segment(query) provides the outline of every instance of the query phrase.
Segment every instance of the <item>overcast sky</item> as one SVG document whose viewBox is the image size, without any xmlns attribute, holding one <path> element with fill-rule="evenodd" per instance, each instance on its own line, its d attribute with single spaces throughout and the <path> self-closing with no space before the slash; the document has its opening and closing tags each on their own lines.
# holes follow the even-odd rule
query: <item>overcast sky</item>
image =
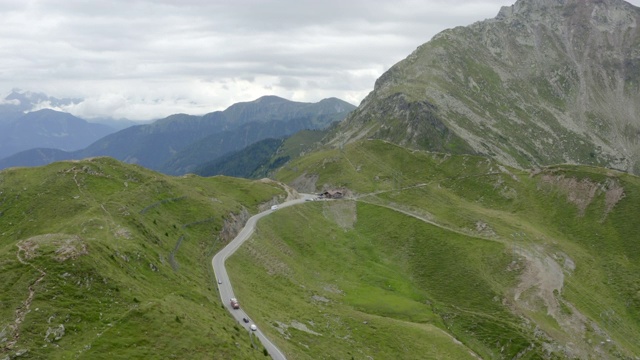
<svg viewBox="0 0 640 360">
<path fill-rule="evenodd" d="M 44 93 L 57 97 L 81 97 L 87 99 L 83 103 L 63 110 L 87 119 L 98 116 L 137 119 L 161 118 L 174 113 L 202 114 L 223 109 L 236 102 L 253 100 L 261 96 L 272 94 L 296 101 L 315 102 L 327 97 L 337 97 L 357 105 L 373 88 L 375 80 L 386 70 L 442 30 L 475 22 L 496 16 L 501 6 L 510 5 L 516 0 L 312 0 L 261 1 L 257 0 L 119 0 L 102 1 L 83 0 L 0 0 L 0 99 L 16 88 Z M 640 0 L 629 1 L 638 5 Z"/>
</svg>

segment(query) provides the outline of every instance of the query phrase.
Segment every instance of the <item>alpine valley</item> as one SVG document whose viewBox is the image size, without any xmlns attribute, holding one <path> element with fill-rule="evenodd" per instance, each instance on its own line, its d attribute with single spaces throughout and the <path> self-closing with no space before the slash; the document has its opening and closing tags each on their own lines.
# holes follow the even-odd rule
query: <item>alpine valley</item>
<svg viewBox="0 0 640 360">
<path fill-rule="evenodd" d="M 210 258 L 232 240 L 252 215 L 270 209 L 250 237 L 225 263 L 235 294 L 253 323 L 290 359 L 640 359 L 640 127 L 640 9 L 620 0 L 522 0 L 501 9 L 495 18 L 443 31 L 383 74 L 356 110 L 336 98 L 305 105 L 270 96 L 200 117 L 181 114 L 107 135 L 65 160 L 29 168 L 8 168 L 0 171 L 0 359 L 138 359 L 264 359 L 269 351 L 229 315 L 220 298 Z M 322 198 L 288 207 L 271 207 L 302 194 L 323 194 Z M 251 138 L 236 148 L 221 148 L 221 143 Z M 287 128 L 287 137 L 270 135 L 275 128 Z M 212 123 L 222 132 L 204 134 Z"/>
</svg>

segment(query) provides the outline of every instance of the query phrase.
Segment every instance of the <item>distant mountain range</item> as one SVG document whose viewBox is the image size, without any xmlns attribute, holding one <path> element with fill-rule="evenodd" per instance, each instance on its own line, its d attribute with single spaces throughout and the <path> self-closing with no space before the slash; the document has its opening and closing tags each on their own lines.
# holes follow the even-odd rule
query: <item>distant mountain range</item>
<svg viewBox="0 0 640 360">
<path fill-rule="evenodd" d="M 198 166 L 267 138 L 280 138 L 304 129 L 322 129 L 334 122 L 342 120 L 355 106 L 335 98 L 325 99 L 317 103 L 294 102 L 274 96 L 264 96 L 254 101 L 234 104 L 224 111 L 219 111 L 200 116 L 176 114 L 149 124 L 132 126 L 101 138 L 85 148 L 74 151 L 62 151 L 58 149 L 40 147 L 31 149 L 0 160 L 0 169 L 15 166 L 37 166 L 60 160 L 79 159 L 98 156 L 110 156 L 125 162 L 137 164 L 169 174 L 182 174 L 192 171 Z"/>
<path fill-rule="evenodd" d="M 0 159 L 13 155 L 19 152 L 35 148 L 47 148 L 40 152 L 53 153 L 64 151 L 75 151 L 86 147 L 100 138 L 116 131 L 139 123 L 126 120 L 102 119 L 96 119 L 89 122 L 67 113 L 55 110 L 66 106 L 80 103 L 84 99 L 74 98 L 57 98 L 38 92 L 24 91 L 15 89 L 0 102 Z M 27 163 L 18 162 L 19 165 L 32 165 Z"/>
<path fill-rule="evenodd" d="M 0 122 L 0 158 L 8 157 L 19 152 L 35 148 L 51 148 L 66 151 L 73 151 L 82 149 L 99 139 L 115 131 L 115 129 L 105 125 L 87 122 L 70 114 L 48 109 L 44 109 L 24 114 L 11 112 L 4 122 Z"/>
<path fill-rule="evenodd" d="M 41 109 L 46 105 L 50 107 L 59 107 L 73 104 L 77 104 L 83 101 L 83 99 L 77 98 L 66 98 L 60 99 L 38 92 L 24 91 L 17 89 L 15 89 L 0 102 L 0 122 L 2 122 L 6 114 L 17 113 L 23 114 L 24 113 Z"/>
</svg>

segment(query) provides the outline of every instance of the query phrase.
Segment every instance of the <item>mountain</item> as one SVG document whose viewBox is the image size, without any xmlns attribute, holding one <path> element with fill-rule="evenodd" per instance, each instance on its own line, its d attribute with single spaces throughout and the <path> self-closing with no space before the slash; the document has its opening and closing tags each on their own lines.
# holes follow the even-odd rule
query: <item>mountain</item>
<svg viewBox="0 0 640 360">
<path fill-rule="evenodd" d="M 261 178 L 270 177 L 272 172 L 276 170 L 287 162 L 314 150 L 327 133 L 327 130 L 303 130 L 283 139 L 267 139 L 259 141 L 240 150 L 223 156 L 217 159 L 201 164 L 194 169 L 193 173 L 202 176 L 208 176 L 223 175 L 247 178 Z"/>
<path fill-rule="evenodd" d="M 110 133 L 115 130 L 104 125 L 90 123 L 70 114 L 48 109 L 44 109 L 24 114 L 10 123 L 3 126 L 0 136 L 0 159 L 22 151 L 34 148 L 52 148 L 67 151 L 79 150 Z"/>
<path fill-rule="evenodd" d="M 193 173 L 197 175 L 206 177 L 220 175 L 248 178 L 252 178 L 254 173 L 264 164 L 268 162 L 281 146 L 284 140 L 282 139 L 275 139 L 269 138 L 257 142 L 248 146 L 241 150 L 224 155 L 217 159 L 200 165 L 194 169 Z"/>
<path fill-rule="evenodd" d="M 321 147 L 312 144 L 323 136 L 309 132 L 257 143 L 227 157 L 229 168 L 214 162 L 196 168 L 271 174 L 275 180 L 252 181 L 222 176 L 167 176 L 137 165 L 103 157 L 0 171 L 0 358 L 180 358 L 263 359 L 267 354 L 221 307 L 211 271 L 211 257 L 238 232 L 249 216 L 297 192 L 339 194 L 338 199 L 321 199 L 279 209 L 262 218 L 251 236 L 226 263 L 235 292 L 253 322 L 291 359 L 636 359 L 640 357 L 640 177 L 606 167 L 637 171 L 633 136 L 637 136 L 635 52 L 637 8 L 614 0 L 520 0 L 493 19 L 443 32 L 384 74 L 358 109 L 341 123 L 331 125 Z M 166 159 L 205 146 L 209 128 L 229 136 L 248 124 L 270 126 L 281 110 L 290 120 L 305 119 L 300 105 L 270 97 L 204 116 L 179 115 L 122 131 L 126 136 L 109 136 L 93 145 L 110 151 L 134 149 L 127 161 L 163 163 L 144 150 L 146 145 Z M 607 167 L 566 164 L 578 161 Z"/>
<path fill-rule="evenodd" d="M 341 112 L 332 114 L 305 115 L 304 117 L 296 118 L 286 121 L 250 122 L 236 128 L 208 136 L 190 145 L 169 159 L 159 170 L 168 174 L 181 174 L 191 172 L 199 165 L 216 159 L 223 155 L 240 150 L 263 139 L 287 137 L 299 131 L 310 129 L 312 130 L 325 128 L 332 123 L 340 121 L 346 116 L 348 112 Z"/>
<path fill-rule="evenodd" d="M 225 154 L 239 150 L 255 142 L 268 138 L 276 138 L 290 135 L 300 130 L 324 128 L 333 122 L 341 120 L 355 107 L 341 100 L 333 98 L 314 103 L 295 102 L 273 96 L 265 96 L 254 101 L 234 104 L 224 111 L 219 111 L 200 116 L 176 114 L 149 124 L 133 126 L 111 134 L 102 138 L 83 149 L 69 154 L 66 158 L 77 159 L 98 156 L 110 156 L 129 163 L 133 163 L 170 174 L 183 174 L 193 170 L 198 165 L 215 159 Z M 1 162 L 15 164 L 21 161 L 30 164 L 46 161 L 42 156 L 42 150 L 34 150 L 20 155 L 19 159 L 5 159 Z"/>
<path fill-rule="evenodd" d="M 49 148 L 35 148 L 19 152 L 0 160 L 0 169 L 4 169 L 12 167 L 27 167 L 40 166 L 58 161 L 74 159 L 73 154 L 74 153 L 61 150 Z"/>
<path fill-rule="evenodd" d="M 108 126 L 118 131 L 132 126 L 150 123 L 153 121 L 137 121 L 131 120 L 124 118 L 119 119 L 105 118 L 92 118 L 90 122 Z"/>
<path fill-rule="evenodd" d="M 337 130 L 329 143 L 336 146 L 364 138 L 379 138 L 410 147 L 455 153 L 484 154 L 509 165 L 522 168 L 559 163 L 574 163 L 604 166 L 640 174 L 640 104 L 640 9 L 621 0 L 518 0 L 514 5 L 502 8 L 495 18 L 443 31 L 391 68 L 376 81 L 375 88 Z"/>
<path fill-rule="evenodd" d="M 12 131 L 11 127 L 14 122 L 25 115 L 25 113 L 32 111 L 43 103 L 53 104 L 57 106 L 71 103 L 79 101 L 78 99 L 59 99 L 45 95 L 46 94 L 19 90 L 15 89 L 3 99 L 0 99 L 0 134 L 6 134 Z M 6 154 L 0 154 L 0 158 L 6 156 Z"/>
<path fill-rule="evenodd" d="M 171 156 L 177 151 L 185 147 L 209 133 L 215 131 L 217 126 L 222 126 L 218 119 L 213 118 L 207 121 L 202 117 L 183 114 L 176 114 L 150 124 L 133 126 L 114 133 L 100 139 L 84 149 L 73 154 L 75 159 L 97 156 L 109 156 L 130 163 L 139 164 L 148 168 L 157 169 Z"/>
<path fill-rule="evenodd" d="M 64 359 L 69 358 L 102 359 L 195 359 L 265 359 L 260 342 L 238 326 L 221 304 L 211 266 L 211 256 L 225 245 L 249 216 L 283 200 L 286 195 L 285 188 L 272 181 L 251 181 L 226 177 L 201 178 L 195 176 L 169 177 L 135 165 L 125 164 L 110 158 L 94 158 L 89 160 L 61 162 L 40 167 L 7 169 L 0 172 L 0 338 L 0 358 Z"/>
<path fill-rule="evenodd" d="M 181 174 L 193 172 L 195 168 L 201 164 L 213 161 L 223 155 L 237 151 L 264 139 L 285 137 L 306 129 L 324 129 L 330 124 L 341 120 L 356 107 L 336 98 L 324 99 L 317 103 L 305 103 L 293 102 L 274 96 L 266 96 L 251 102 L 234 104 L 223 112 L 225 123 L 222 130 L 207 136 L 191 144 L 175 154 L 162 165 L 158 170 L 168 174 Z"/>
<path fill-rule="evenodd" d="M 0 125 L 10 123 L 26 113 L 41 109 L 44 107 L 59 107 L 79 103 L 83 101 L 82 99 L 72 98 L 65 98 L 61 99 L 49 96 L 43 93 L 19 90 L 20 89 L 14 89 L 11 93 L 4 98 L 0 100 Z"/>
<path fill-rule="evenodd" d="M 274 177 L 306 193 L 339 189 L 345 199 L 307 202 L 304 206 L 282 209 L 263 219 L 255 236 L 227 261 L 237 295 L 249 304 L 244 309 L 261 315 L 253 320 L 266 325 L 261 328 L 291 359 L 333 358 L 472 359 L 635 359 L 640 351 L 640 263 L 639 222 L 633 220 L 640 214 L 640 177 L 604 168 L 560 165 L 525 171 L 506 166 L 485 157 L 420 151 L 377 140 L 359 140 L 338 148 L 315 151 L 290 162 L 276 172 Z"/>
<path fill-rule="evenodd" d="M 237 103 L 224 110 L 200 116 L 177 115 L 159 120 L 152 124 L 129 128 L 100 140 L 81 152 L 83 157 L 102 155 L 112 156 L 127 162 L 134 163 L 170 174 L 183 174 L 191 171 L 198 165 L 247 146 L 262 139 L 286 136 L 303 129 L 313 129 L 326 127 L 332 122 L 343 119 L 354 106 L 338 99 L 326 99 L 316 103 L 308 103 L 294 102 L 274 96 L 265 96 L 251 102 Z"/>
<path fill-rule="evenodd" d="M 236 126 L 252 122 L 269 122 L 274 120 L 285 121 L 304 118 L 311 119 L 313 124 L 317 127 L 326 126 L 325 122 L 321 120 L 322 116 L 348 113 L 356 107 L 337 98 L 330 98 L 324 99 L 316 103 L 310 103 L 294 102 L 275 96 L 264 96 L 256 100 L 249 102 L 243 102 L 234 104 L 224 111 L 225 117 Z"/>
<path fill-rule="evenodd" d="M 378 140 L 360 140 L 335 149 L 314 151 L 290 162 L 275 175 L 303 191 L 343 190 L 345 200 L 313 201 L 276 211 L 261 220 L 253 237 L 226 261 L 236 293 L 252 319 L 291 359 L 333 358 L 486 359 L 632 359 L 640 355 L 640 305 L 639 256 L 640 177 L 603 168 L 564 165 L 543 168 L 533 172 L 513 169 L 485 157 L 416 151 Z M 251 214 L 283 200 L 290 190 L 271 180 L 251 181 L 228 177 L 168 176 L 101 156 L 80 161 L 63 161 L 41 167 L 7 169 L 0 172 L 0 305 L 0 355 L 7 357 L 108 359 L 113 358 L 197 358 L 264 359 L 262 347 L 236 324 L 220 304 L 211 270 L 211 257 L 236 234 Z"/>
</svg>

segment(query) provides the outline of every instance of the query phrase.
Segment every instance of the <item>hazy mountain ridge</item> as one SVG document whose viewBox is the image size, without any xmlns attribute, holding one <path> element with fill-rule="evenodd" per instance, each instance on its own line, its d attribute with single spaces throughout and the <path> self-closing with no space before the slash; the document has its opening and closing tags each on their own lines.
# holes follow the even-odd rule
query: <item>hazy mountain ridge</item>
<svg viewBox="0 0 640 360">
<path fill-rule="evenodd" d="M 224 111 L 224 115 L 232 122 L 238 125 L 256 121 L 263 122 L 267 122 L 275 120 L 286 120 L 313 116 L 330 115 L 338 113 L 344 113 L 352 110 L 356 107 L 337 98 L 331 98 L 323 99 L 316 103 L 293 102 L 276 96 L 264 96 L 254 101 L 237 103 L 232 105 Z"/>
<path fill-rule="evenodd" d="M 10 94 L 6 96 L 0 107 L 0 112 L 13 111 L 23 112 L 22 113 L 40 110 L 45 106 L 57 107 L 75 104 L 82 102 L 84 99 L 74 98 L 64 98 L 60 99 L 55 97 L 49 96 L 40 92 L 25 91 L 18 89 L 14 89 Z"/>
<path fill-rule="evenodd" d="M 304 155 L 316 149 L 329 130 L 301 130 L 290 136 L 283 139 L 270 138 L 259 141 L 240 150 L 223 156 L 217 159 L 201 164 L 194 169 L 193 173 L 202 176 L 208 176 L 223 175 L 255 179 L 267 177 L 271 177 L 272 173 L 289 161 Z"/>
<path fill-rule="evenodd" d="M 306 114 L 294 117 L 287 121 L 277 120 L 249 122 L 237 127 L 210 135 L 191 144 L 165 162 L 159 170 L 168 174 L 181 174 L 193 172 L 196 167 L 224 155 L 241 150 L 264 139 L 287 137 L 299 131 L 308 130 L 324 129 L 332 123 L 342 120 L 348 113 L 344 112 L 322 114 L 321 110 L 316 114 Z"/>
<path fill-rule="evenodd" d="M 47 164 L 52 159 L 76 159 L 99 156 L 110 156 L 125 162 L 138 164 L 152 169 L 174 174 L 181 174 L 191 170 L 199 164 L 210 161 L 227 153 L 238 150 L 254 142 L 267 138 L 288 136 L 299 130 L 325 128 L 332 122 L 342 120 L 355 106 L 335 98 L 325 99 L 317 103 L 305 103 L 291 101 L 273 96 L 265 96 L 251 102 L 234 104 L 227 109 L 199 116 L 183 114 L 175 114 L 150 124 L 133 126 L 108 135 L 96 141 L 84 149 L 65 154 L 44 149 L 34 149 L 0 160 L 0 167 Z"/>
<path fill-rule="evenodd" d="M 620 0 L 587 1 L 569 0 L 544 1 L 520 0 L 510 7 L 504 7 L 496 18 L 441 32 L 379 78 L 374 89 L 363 101 L 360 107 L 339 127 L 330 143 L 336 145 L 366 137 L 380 138 L 407 146 L 458 153 L 476 153 L 488 155 L 504 163 L 520 167 L 559 163 L 579 163 L 605 166 L 638 173 L 640 169 L 639 113 L 640 55 L 640 9 Z"/>
<path fill-rule="evenodd" d="M 0 126 L 0 159 L 32 148 L 52 148 L 67 151 L 75 151 L 83 148 L 106 135 L 115 131 L 114 129 L 105 125 L 91 123 L 70 114 L 47 109 L 25 113 L 12 121 Z"/>
<path fill-rule="evenodd" d="M 4 124 L 9 124 L 28 113 L 52 107 L 57 107 L 74 104 L 82 101 L 82 99 L 65 98 L 61 99 L 55 98 L 39 92 L 24 91 L 19 89 L 15 89 L 3 99 L 0 99 L 0 126 Z"/>
<path fill-rule="evenodd" d="M 85 101 L 83 98 L 57 98 L 41 92 L 26 91 L 18 89 L 13 89 L 12 92 L 3 99 L 0 99 L 0 123 L 9 122 L 26 113 L 44 109 L 49 109 L 62 112 L 73 112 L 68 110 L 72 109 Z M 106 125 L 118 130 L 131 126 L 150 122 L 148 121 L 135 121 L 124 118 L 102 117 L 91 117 L 87 122 Z"/>
<path fill-rule="evenodd" d="M 30 167 L 46 165 L 57 161 L 70 160 L 74 159 L 73 152 L 69 152 L 57 149 L 47 148 L 36 148 L 23 151 L 3 159 L 0 159 L 0 169 L 4 169 L 12 167 Z"/>
</svg>

